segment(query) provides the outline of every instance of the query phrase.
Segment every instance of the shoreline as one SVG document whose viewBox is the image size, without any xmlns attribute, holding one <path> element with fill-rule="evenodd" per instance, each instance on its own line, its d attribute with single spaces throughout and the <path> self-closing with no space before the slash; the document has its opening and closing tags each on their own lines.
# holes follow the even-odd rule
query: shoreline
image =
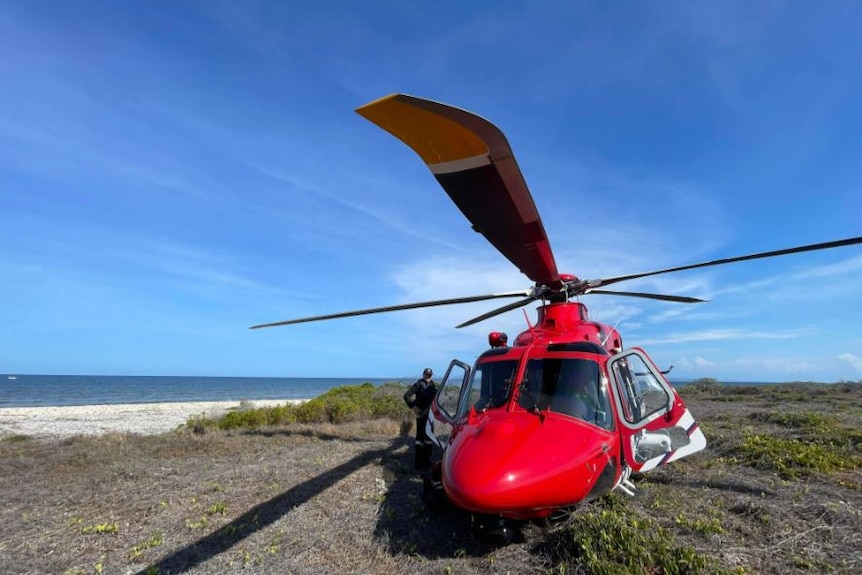
<svg viewBox="0 0 862 575">
<path fill-rule="evenodd" d="M 307 399 L 274 399 L 266 400 L 173 402 L 30 407 L 0 407 L 0 438 L 16 435 L 22 435 L 44 438 L 64 438 L 76 435 L 100 435 L 110 433 L 133 433 L 145 435 L 159 434 L 174 430 L 193 416 L 219 417 L 232 410 L 249 407 L 254 408 L 303 403 Z"/>
</svg>

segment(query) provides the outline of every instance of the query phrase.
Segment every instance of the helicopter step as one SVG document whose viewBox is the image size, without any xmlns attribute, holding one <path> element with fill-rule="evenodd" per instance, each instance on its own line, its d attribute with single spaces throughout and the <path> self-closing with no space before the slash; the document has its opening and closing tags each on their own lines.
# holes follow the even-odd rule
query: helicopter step
<svg viewBox="0 0 862 575">
<path fill-rule="evenodd" d="M 624 466 L 619 480 L 610 491 L 619 491 L 629 496 L 635 496 L 637 489 L 635 485 L 630 481 L 631 469 L 628 465 Z"/>
<path fill-rule="evenodd" d="M 634 496 L 636 491 L 636 487 L 631 481 L 627 480 L 623 480 L 617 485 L 615 489 L 629 496 Z"/>
</svg>

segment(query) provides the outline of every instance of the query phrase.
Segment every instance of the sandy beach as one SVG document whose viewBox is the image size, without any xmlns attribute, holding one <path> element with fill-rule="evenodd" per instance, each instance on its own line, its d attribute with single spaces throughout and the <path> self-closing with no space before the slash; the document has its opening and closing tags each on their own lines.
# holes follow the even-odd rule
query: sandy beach
<svg viewBox="0 0 862 575">
<path fill-rule="evenodd" d="M 97 435 L 112 432 L 128 432 L 142 434 L 158 434 L 172 430 L 185 423 L 189 417 L 197 415 L 216 417 L 241 406 L 239 401 L 214 401 L 210 402 L 188 402 L 42 407 L 12 407 L 0 408 L 0 436 L 19 435 L 60 438 L 76 435 Z M 243 406 L 263 407 L 302 402 L 302 400 L 258 400 L 249 402 L 243 402 Z"/>
</svg>

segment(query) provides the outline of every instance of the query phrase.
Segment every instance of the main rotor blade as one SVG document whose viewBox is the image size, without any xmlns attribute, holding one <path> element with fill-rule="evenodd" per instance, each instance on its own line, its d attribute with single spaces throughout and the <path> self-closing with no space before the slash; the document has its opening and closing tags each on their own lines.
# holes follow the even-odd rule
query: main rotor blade
<svg viewBox="0 0 862 575">
<path fill-rule="evenodd" d="M 251 326 L 250 329 L 254 329 L 287 325 L 348 317 L 371 314 L 438 306 L 468 303 L 500 298 L 519 297 L 530 291 L 521 290 L 512 292 L 462 297 L 390 306 L 343 312 L 339 313 L 288 320 Z"/>
<path fill-rule="evenodd" d="M 431 170 L 441 186 L 478 232 L 534 282 L 553 287 L 561 287 L 560 277 L 546 233 L 532 197 L 504 134 L 490 122 L 467 111 L 436 102 L 401 94 L 392 94 L 358 108 L 357 113 L 394 135 L 417 153 Z"/>
<path fill-rule="evenodd" d="M 691 297 L 637 292 L 627 292 L 604 290 L 588 290 L 585 295 L 592 294 L 612 295 L 643 298 L 650 299 L 683 303 L 704 303 L 709 301 Z"/>
<path fill-rule="evenodd" d="M 766 258 L 804 252 L 821 250 L 847 246 L 857 244 L 862 244 L 862 237 L 855 237 L 846 239 L 802 246 L 766 252 L 727 258 L 694 264 L 681 266 L 648 272 L 589 281 L 589 287 L 600 287 L 623 281 L 674 272 L 720 265 L 750 260 Z"/>
<path fill-rule="evenodd" d="M 537 297 L 531 296 L 526 298 L 491 311 L 471 319 L 456 326 L 456 328 L 466 327 L 480 322 L 495 316 L 524 306 L 538 299 Z"/>
</svg>

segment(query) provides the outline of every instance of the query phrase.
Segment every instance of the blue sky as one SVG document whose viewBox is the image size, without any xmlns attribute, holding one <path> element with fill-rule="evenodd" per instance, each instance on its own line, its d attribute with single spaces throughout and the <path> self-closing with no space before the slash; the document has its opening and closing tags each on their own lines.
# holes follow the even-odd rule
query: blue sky
<svg viewBox="0 0 862 575">
<path fill-rule="evenodd" d="M 471 109 L 496 123 L 507 135 L 540 210 L 561 271 L 596 278 L 862 235 L 862 7 L 857 3 L 641 2 L 442 2 L 433 6 L 404 2 L 78 2 L 0 3 L 0 373 L 410 377 L 429 364 L 440 374 L 453 356 L 472 361 L 493 329 L 516 334 L 526 325 L 520 310 L 459 331 L 452 326 L 498 305 L 499 301 L 251 331 L 252 324 L 367 307 L 528 288 L 530 283 L 469 226 L 412 150 L 352 112 L 357 106 L 396 91 Z M 613 288 L 690 295 L 712 301 L 694 306 L 599 296 L 584 297 L 594 319 L 618 326 L 628 346 L 643 345 L 659 366 L 675 365 L 674 376 L 766 381 L 862 379 L 862 247 L 848 248 L 662 276 Z"/>
</svg>

